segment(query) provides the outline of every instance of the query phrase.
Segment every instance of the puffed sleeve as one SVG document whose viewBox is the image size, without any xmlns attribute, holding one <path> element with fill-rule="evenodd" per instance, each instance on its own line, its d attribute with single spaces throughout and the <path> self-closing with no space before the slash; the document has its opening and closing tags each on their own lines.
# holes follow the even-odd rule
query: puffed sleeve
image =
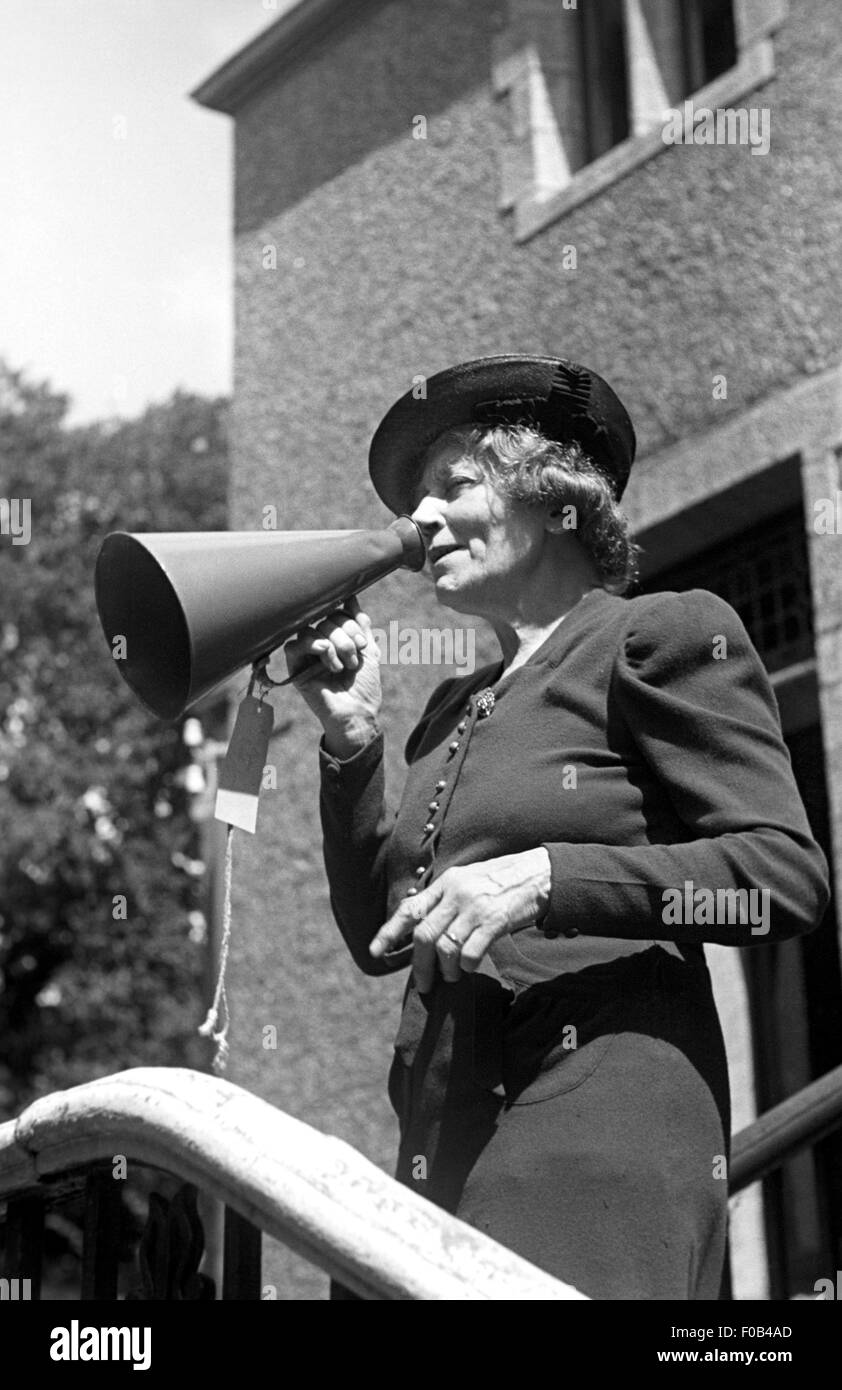
<svg viewBox="0 0 842 1390">
<path fill-rule="evenodd" d="M 412 960 L 412 945 L 375 960 L 369 955 L 368 945 L 387 919 L 388 882 L 387 853 L 396 813 L 387 803 L 385 789 L 383 733 L 379 734 L 349 759 L 341 760 L 325 751 L 323 739 L 319 744 L 320 780 L 320 815 L 323 837 L 323 853 L 333 915 L 355 963 L 367 975 L 384 975 L 406 967 Z M 406 745 L 405 755 L 408 763 L 433 711 L 452 684 L 452 678 L 436 687 Z"/>
<path fill-rule="evenodd" d="M 727 603 L 705 590 L 658 594 L 636 603 L 613 669 L 611 693 L 634 741 L 688 832 L 683 842 L 637 846 L 562 843 L 546 844 L 552 867 L 552 890 L 542 927 L 559 933 L 574 927 L 581 932 L 606 937 L 747 946 L 807 933 L 819 924 L 829 900 L 828 862 L 812 836 L 781 732 L 776 702 L 765 669 L 738 615 Z"/>
</svg>

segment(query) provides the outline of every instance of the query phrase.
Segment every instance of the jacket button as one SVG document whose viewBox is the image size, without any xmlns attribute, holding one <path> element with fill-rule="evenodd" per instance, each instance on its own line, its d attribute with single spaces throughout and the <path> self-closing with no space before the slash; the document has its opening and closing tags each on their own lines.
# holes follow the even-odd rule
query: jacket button
<svg viewBox="0 0 842 1390">
<path fill-rule="evenodd" d="M 426 835 L 431 833 L 435 829 L 435 825 L 431 820 L 425 824 L 424 829 L 424 834 Z"/>
<path fill-rule="evenodd" d="M 453 740 L 448 746 L 448 751 L 450 755 L 454 754 L 457 750 L 459 746 L 458 740 Z"/>
<path fill-rule="evenodd" d="M 439 792 L 444 790 L 446 786 L 446 780 L 441 779 L 435 783 L 435 791 Z"/>
<path fill-rule="evenodd" d="M 407 889 L 406 896 L 416 895 L 419 891 L 417 887 L 413 886 Z"/>
<path fill-rule="evenodd" d="M 467 726 L 467 721 L 463 719 L 458 725 L 455 731 L 460 734 L 464 733 Z"/>
<path fill-rule="evenodd" d="M 435 800 L 428 804 L 428 811 L 432 813 L 436 812 L 439 808 L 439 802 Z"/>
<path fill-rule="evenodd" d="M 415 870 L 415 874 L 417 878 L 423 877 L 426 871 L 426 867 L 423 865 L 419 865 Z"/>
</svg>

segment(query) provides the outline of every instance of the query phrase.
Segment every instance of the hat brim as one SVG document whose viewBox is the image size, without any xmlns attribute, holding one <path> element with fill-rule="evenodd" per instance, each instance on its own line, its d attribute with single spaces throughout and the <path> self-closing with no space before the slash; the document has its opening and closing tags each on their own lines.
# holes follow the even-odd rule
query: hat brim
<svg viewBox="0 0 842 1390">
<path fill-rule="evenodd" d="M 635 452 L 635 436 L 630 417 L 611 387 L 591 370 L 566 359 L 534 356 L 502 355 L 468 361 L 439 372 L 403 395 L 386 413 L 373 436 L 369 457 L 370 477 L 379 496 L 396 515 L 414 510 L 414 496 L 425 452 L 442 433 L 457 426 L 525 423 L 538 427 L 547 437 L 564 442 L 576 439 L 611 482 L 617 499 L 625 489 Z"/>
</svg>

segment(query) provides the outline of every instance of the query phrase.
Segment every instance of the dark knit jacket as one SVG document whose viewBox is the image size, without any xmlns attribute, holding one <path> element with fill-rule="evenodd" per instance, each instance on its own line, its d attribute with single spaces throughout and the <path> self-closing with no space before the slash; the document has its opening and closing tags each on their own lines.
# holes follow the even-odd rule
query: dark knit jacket
<svg viewBox="0 0 842 1390">
<path fill-rule="evenodd" d="M 479 972 L 420 999 L 409 979 L 390 1088 L 405 1134 L 420 1144 L 445 1095 L 459 1095 L 457 1039 L 465 1035 L 472 1074 L 512 1100 L 556 1064 L 584 1065 L 559 1051 L 558 1027 L 570 1017 L 573 977 L 599 985 L 587 998 L 602 1002 L 612 991 L 628 1003 L 627 1025 L 618 1004 L 610 1027 L 635 1028 L 635 997 L 647 961 L 657 962 L 657 986 L 686 999 L 684 1051 L 709 1026 L 718 1034 L 702 943 L 752 947 L 809 931 L 819 923 L 829 899 L 827 863 L 810 830 L 781 732 L 776 700 L 761 661 L 734 609 L 708 591 L 666 592 L 627 600 L 596 588 L 585 595 L 525 663 L 507 676 L 499 663 L 438 685 L 406 745 L 407 779 L 398 815 L 385 804 L 382 735 L 342 763 L 321 749 L 324 854 L 334 915 L 354 960 L 366 974 L 382 974 L 410 964 L 411 945 L 375 962 L 367 946 L 412 885 L 422 887 L 447 868 L 545 845 L 553 868 L 551 898 L 545 920 L 494 943 Z M 768 927 L 738 917 L 736 889 L 768 905 Z M 496 692 L 493 711 L 482 718 L 475 696 L 489 686 Z M 720 1061 L 712 1087 L 728 1130 Z M 597 1003 L 583 1004 L 580 990 L 577 1016 L 586 1033 Z M 698 903 L 716 901 L 717 890 L 730 890 L 713 915 Z M 548 1006 L 548 994 L 566 999 L 560 1012 Z"/>
</svg>

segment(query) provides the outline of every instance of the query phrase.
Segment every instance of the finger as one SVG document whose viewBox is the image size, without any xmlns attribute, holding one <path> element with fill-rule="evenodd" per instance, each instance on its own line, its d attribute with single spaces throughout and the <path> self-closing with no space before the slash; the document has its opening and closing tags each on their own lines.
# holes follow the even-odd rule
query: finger
<svg viewBox="0 0 842 1390">
<path fill-rule="evenodd" d="M 342 608 L 351 618 L 359 621 L 361 613 L 359 601 L 356 595 L 351 595 L 348 599 L 344 601 Z"/>
<path fill-rule="evenodd" d="M 370 943 L 369 951 L 376 958 L 399 945 L 407 945 L 417 927 L 442 899 L 444 890 L 441 882 L 435 882 L 420 892 L 407 895 L 401 902 L 393 915 L 380 929 Z"/>
<path fill-rule="evenodd" d="M 360 647 L 366 646 L 372 642 L 373 627 L 372 622 L 368 614 L 359 612 L 356 619 L 359 628 L 359 632 L 356 637 L 357 642 Z"/>
<path fill-rule="evenodd" d="M 350 632 L 359 648 L 366 646 L 371 636 L 372 624 L 370 616 L 360 609 L 359 601 L 356 595 L 351 595 L 337 612 L 346 614 L 356 623 L 356 627 L 352 626 L 345 630 Z"/>
<path fill-rule="evenodd" d="M 473 973 L 478 967 L 483 957 L 498 935 L 492 927 L 482 926 L 474 929 L 467 937 L 462 945 L 460 957 L 460 968 L 465 973 Z"/>
<path fill-rule="evenodd" d="M 320 657 L 326 666 L 332 648 L 328 640 L 317 635 L 313 629 L 308 629 L 289 641 L 282 648 L 288 672 L 292 678 L 307 671 L 313 675 L 312 667 L 316 657 Z"/>
<path fill-rule="evenodd" d="M 333 681 L 340 674 L 347 689 L 349 673 L 337 658 L 331 647 L 324 651 L 316 650 L 310 662 L 290 675 L 290 680 L 300 691 L 309 684 L 317 688 L 324 687 L 326 681 Z"/>
<path fill-rule="evenodd" d="M 366 645 L 368 640 L 359 624 L 354 619 L 343 615 L 342 610 L 337 610 L 319 622 L 316 626 L 317 632 L 332 643 L 336 653 L 343 666 L 355 669 L 360 665 L 359 651 Z"/>
<path fill-rule="evenodd" d="M 443 979 L 450 984 L 458 981 L 462 973 L 461 966 L 461 942 L 449 930 L 440 934 L 435 943 L 435 954 Z M 430 978 L 430 983 L 427 988 L 431 987 L 434 976 L 434 969 L 428 963 L 426 957 L 422 969 L 422 979 Z M 424 988 L 420 982 L 418 988 L 424 992 Z M 416 978 L 418 978 L 418 973 L 416 968 Z"/>
<path fill-rule="evenodd" d="M 331 675 L 345 672 L 346 668 L 330 639 L 319 634 L 315 628 L 307 629 L 307 636 L 302 639 L 302 651 L 306 653 L 306 660 L 302 663 L 303 669 L 298 668 L 296 674 L 300 673 L 302 682 L 305 676 L 311 679 L 326 671 Z"/>
<path fill-rule="evenodd" d="M 334 610 L 319 622 L 332 622 L 341 630 L 358 643 L 364 643 L 367 638 L 366 628 L 370 629 L 371 623 L 367 615 L 359 613 L 352 614 L 347 611 L 347 607 L 343 606 Z"/>
<path fill-rule="evenodd" d="M 353 657 L 359 655 L 372 643 L 372 634 L 371 621 L 365 613 L 358 613 L 354 618 L 343 609 L 335 609 L 320 621 L 317 629 L 332 641 L 341 658 L 346 665 L 354 666 Z"/>
<path fill-rule="evenodd" d="M 460 934 L 457 909 L 452 901 L 445 898 L 425 916 L 415 929 L 414 940 L 413 969 L 418 987 L 421 992 L 427 992 L 432 986 L 435 978 L 437 961 L 445 981 L 452 983 L 458 981 L 460 974 Z"/>
<path fill-rule="evenodd" d="M 393 915 L 380 929 L 369 945 L 369 952 L 373 957 L 378 958 L 399 946 L 409 944 L 414 930 L 423 916 L 423 909 L 415 906 L 422 894 L 404 899 Z"/>
</svg>

